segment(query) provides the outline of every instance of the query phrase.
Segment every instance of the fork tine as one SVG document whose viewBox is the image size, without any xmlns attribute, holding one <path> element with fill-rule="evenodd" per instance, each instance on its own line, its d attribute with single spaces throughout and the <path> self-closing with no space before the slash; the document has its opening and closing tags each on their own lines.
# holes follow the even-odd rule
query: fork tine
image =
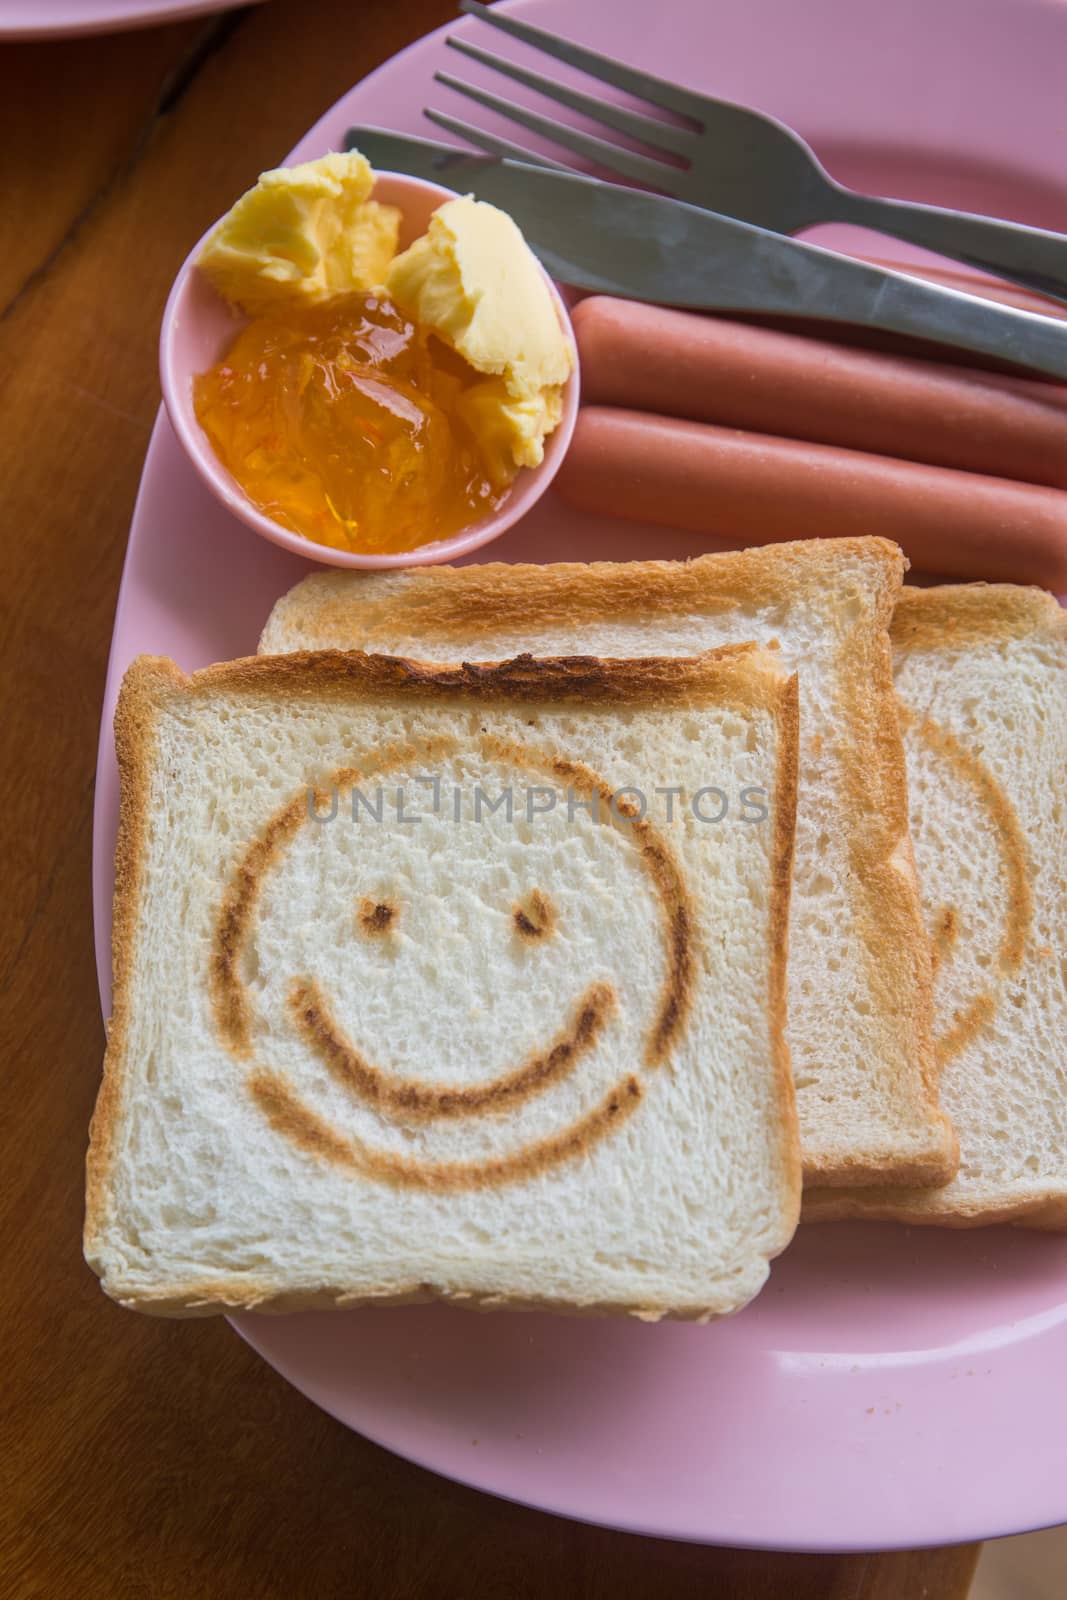
<svg viewBox="0 0 1067 1600">
<path fill-rule="evenodd" d="M 652 75 L 644 73 L 621 62 L 519 20 L 475 0 L 460 0 L 460 9 L 540 51 L 648 102 L 701 122 L 704 102 L 701 96 Z"/>
<path fill-rule="evenodd" d="M 431 122 L 466 139 L 492 155 L 530 165 L 536 165 L 567 173 L 573 173 L 572 167 L 530 151 L 462 120 L 429 108 L 424 108 L 423 115 Z"/>
<path fill-rule="evenodd" d="M 507 101 L 493 94 L 457 79 L 446 73 L 436 72 L 435 80 L 490 110 L 611 171 L 638 183 L 661 189 L 669 189 L 671 179 L 678 176 L 679 169 L 648 158 L 592 135 L 587 134 Z"/>
<path fill-rule="evenodd" d="M 684 156 L 698 136 L 691 130 L 674 126 L 576 90 L 494 54 L 457 36 L 447 36 L 446 44 L 463 55 L 593 120 L 654 148 L 667 150 Z"/>
</svg>

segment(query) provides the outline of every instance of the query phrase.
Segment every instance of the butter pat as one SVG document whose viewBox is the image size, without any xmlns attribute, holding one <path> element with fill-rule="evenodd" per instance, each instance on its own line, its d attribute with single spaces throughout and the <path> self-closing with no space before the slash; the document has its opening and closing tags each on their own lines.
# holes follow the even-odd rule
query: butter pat
<svg viewBox="0 0 1067 1600">
<path fill-rule="evenodd" d="M 526 398 L 516 399 L 510 395 L 503 377 L 493 377 L 473 386 L 462 395 L 458 404 L 459 413 L 478 441 L 490 481 L 497 490 L 511 483 L 519 466 L 536 467 L 543 458 L 543 439 L 558 425 L 562 415 L 562 389 L 558 386 L 548 387 Z"/>
<path fill-rule="evenodd" d="M 357 151 L 263 173 L 255 186 L 239 199 L 210 235 L 197 261 L 218 292 L 251 316 L 265 314 L 281 304 L 313 303 L 341 294 L 381 287 L 396 251 L 401 214 L 397 208 L 369 200 L 375 181 L 370 164 Z"/>
<path fill-rule="evenodd" d="M 487 464 L 497 484 L 510 482 L 519 466 L 537 466 L 543 458 L 543 438 L 560 422 L 563 387 L 572 372 L 573 356 L 541 270 L 513 220 L 497 208 L 468 196 L 446 202 L 433 214 L 427 232 L 392 262 L 386 281 L 389 296 L 406 316 L 437 336 L 488 379 L 466 395 L 467 420 L 486 452 Z"/>
</svg>

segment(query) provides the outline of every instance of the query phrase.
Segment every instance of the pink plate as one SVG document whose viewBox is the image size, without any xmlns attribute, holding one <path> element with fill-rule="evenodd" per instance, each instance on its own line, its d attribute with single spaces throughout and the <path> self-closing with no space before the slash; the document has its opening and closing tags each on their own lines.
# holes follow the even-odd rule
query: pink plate
<svg viewBox="0 0 1067 1600">
<path fill-rule="evenodd" d="M 501 1314 L 476 1316 L 440 1307 L 234 1320 L 241 1334 L 301 1391 L 353 1428 L 429 1468 L 522 1502 L 629 1530 L 718 1543 L 808 1550 L 916 1546 L 987 1537 L 1067 1521 L 1067 1239 L 998 1229 L 967 1234 L 854 1225 L 803 1228 L 760 1298 L 740 1316 L 707 1328 Z M 651 70 L 776 113 L 810 138 L 834 175 L 861 188 L 1067 227 L 1061 64 L 1067 56 L 1067 7 L 1056 0 L 744 0 L 566 0 L 517 0 L 516 11 Z M 96 933 L 102 997 L 107 1011 L 109 914 L 117 787 L 110 723 L 120 675 L 136 652 L 170 653 L 186 668 L 252 651 L 272 601 L 308 567 L 237 524 L 201 486 L 161 416 L 149 448 L 119 601 L 101 737 L 94 850 Z M 424 133 L 423 103 L 469 113 L 431 79 L 437 66 L 455 66 L 437 32 L 385 65 L 335 106 L 293 153 L 304 160 L 337 145 L 355 120 Z M 698 548 L 690 537 L 575 516 L 549 496 L 493 548 L 494 560 L 684 555 Z M 870 250 L 871 235 L 846 241 Z"/>
<path fill-rule="evenodd" d="M 224 9 L 232 4 L 251 4 L 258 0 L 0 0 L 0 40 L 58 38 L 124 31 L 141 27 L 176 21 Z"/>
</svg>

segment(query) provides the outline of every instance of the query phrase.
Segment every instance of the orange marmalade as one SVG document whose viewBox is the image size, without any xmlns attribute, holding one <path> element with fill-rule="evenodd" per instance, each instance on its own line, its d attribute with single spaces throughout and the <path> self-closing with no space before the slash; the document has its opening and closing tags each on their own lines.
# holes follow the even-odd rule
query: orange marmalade
<svg viewBox="0 0 1067 1600">
<path fill-rule="evenodd" d="M 216 453 L 256 506 L 280 525 L 323 545 L 359 552 L 401 552 L 453 534 L 493 511 L 503 496 L 493 488 L 478 440 L 460 416 L 462 396 L 482 378 L 462 358 L 403 316 L 383 294 L 358 293 L 311 307 L 286 307 L 251 321 L 238 335 L 222 360 L 194 381 L 195 411 Z"/>
</svg>

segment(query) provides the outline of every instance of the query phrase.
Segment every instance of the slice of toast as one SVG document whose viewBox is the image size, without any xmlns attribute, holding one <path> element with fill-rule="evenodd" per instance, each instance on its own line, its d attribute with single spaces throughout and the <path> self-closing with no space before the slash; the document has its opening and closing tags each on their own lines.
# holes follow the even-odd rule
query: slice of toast
<svg viewBox="0 0 1067 1600">
<path fill-rule="evenodd" d="M 961 1142 L 961 1165 L 956 1179 L 937 1191 L 814 1191 L 805 1197 L 805 1213 L 816 1219 L 855 1216 L 966 1226 L 1012 1221 L 1052 1228 L 1067 1228 L 1067 615 L 1044 590 L 975 584 L 904 591 L 892 629 L 911 795 L 911 824 L 927 920 L 935 951 L 935 1039 L 942 1070 L 942 1095 Z"/>
<path fill-rule="evenodd" d="M 799 1209 L 799 1143 L 785 1029 L 785 963 L 796 793 L 797 681 L 753 645 L 683 661 L 521 660 L 489 669 L 435 669 L 380 657 L 338 653 L 236 662 L 184 677 L 169 661 L 141 658 L 126 675 L 115 720 L 122 787 L 114 924 L 114 1012 L 88 1162 L 85 1254 L 114 1299 L 165 1315 L 426 1299 L 707 1319 L 745 1304 L 793 1233 Z"/>
<path fill-rule="evenodd" d="M 265 653 L 328 647 L 379 650 L 429 661 L 496 660 L 524 651 L 550 655 L 579 649 L 610 656 L 680 655 L 748 639 L 777 644 L 783 663 L 800 677 L 801 751 L 790 961 L 789 1038 L 797 1086 L 806 1181 L 827 1184 L 945 1182 L 956 1169 L 957 1149 L 950 1126 L 939 1109 L 933 1052 L 931 971 L 908 832 L 904 762 L 892 683 L 888 627 L 905 567 L 898 547 L 876 539 L 799 542 L 679 562 L 532 566 L 490 564 L 376 575 L 320 571 L 277 602 L 259 645 Z"/>
</svg>

